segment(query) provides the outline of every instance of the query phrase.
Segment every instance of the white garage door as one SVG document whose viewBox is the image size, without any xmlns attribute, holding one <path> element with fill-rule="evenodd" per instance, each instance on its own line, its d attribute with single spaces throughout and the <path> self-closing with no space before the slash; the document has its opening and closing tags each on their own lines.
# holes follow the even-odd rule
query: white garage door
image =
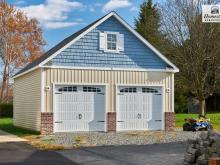
<svg viewBox="0 0 220 165">
<path fill-rule="evenodd" d="M 55 86 L 54 120 L 54 132 L 61 132 L 82 131 L 105 131 L 105 87 L 101 86 L 88 86 L 60 85 Z"/>
<path fill-rule="evenodd" d="M 162 128 L 162 91 L 161 87 L 132 87 L 120 86 L 122 87 L 118 87 L 117 106 L 117 131 L 136 130 L 161 130 Z"/>
</svg>

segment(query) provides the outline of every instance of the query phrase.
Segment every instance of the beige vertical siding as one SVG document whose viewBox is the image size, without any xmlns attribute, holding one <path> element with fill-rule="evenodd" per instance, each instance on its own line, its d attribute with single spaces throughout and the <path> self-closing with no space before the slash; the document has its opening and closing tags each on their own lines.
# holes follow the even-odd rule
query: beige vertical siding
<svg viewBox="0 0 220 165">
<path fill-rule="evenodd" d="M 45 69 L 45 85 L 52 88 L 52 83 L 65 83 L 91 84 L 107 84 L 108 89 L 107 98 L 108 98 L 107 103 L 108 103 L 107 107 L 109 112 L 114 112 L 116 108 L 115 100 L 116 96 L 116 84 L 145 84 L 155 85 L 163 84 L 166 90 L 168 87 L 171 91 L 169 93 L 165 92 L 165 109 L 164 107 L 165 112 L 172 112 L 172 94 L 171 90 L 172 86 L 172 73 L 156 72 L 149 72 L 127 71 L 116 71 L 98 70 L 94 70 L 60 69 L 52 69 Z M 53 89 L 45 93 L 45 102 L 44 111 L 49 112 L 53 112 Z"/>
<path fill-rule="evenodd" d="M 41 71 L 42 70 L 38 69 L 19 77 L 14 79 L 14 124 L 17 126 L 26 128 L 34 130 L 40 130 L 40 118 L 41 110 L 40 112 L 41 106 Z"/>
</svg>

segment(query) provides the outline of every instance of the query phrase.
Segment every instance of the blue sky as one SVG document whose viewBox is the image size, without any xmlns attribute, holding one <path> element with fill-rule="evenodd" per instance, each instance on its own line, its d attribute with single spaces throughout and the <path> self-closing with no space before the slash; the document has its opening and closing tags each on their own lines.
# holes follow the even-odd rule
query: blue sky
<svg viewBox="0 0 220 165">
<path fill-rule="evenodd" d="M 137 17 L 139 7 L 143 0 L 79 0 L 34 0 L 8 0 L 9 3 L 24 11 L 29 17 L 34 17 L 38 19 L 43 30 L 43 36 L 47 43 L 44 50 L 47 50 L 55 45 L 66 37 L 72 34 L 77 31 L 104 15 L 110 11 L 114 10 L 127 21 L 130 25 L 134 26 L 134 18 Z M 163 0 L 154 0 L 158 3 Z"/>
</svg>

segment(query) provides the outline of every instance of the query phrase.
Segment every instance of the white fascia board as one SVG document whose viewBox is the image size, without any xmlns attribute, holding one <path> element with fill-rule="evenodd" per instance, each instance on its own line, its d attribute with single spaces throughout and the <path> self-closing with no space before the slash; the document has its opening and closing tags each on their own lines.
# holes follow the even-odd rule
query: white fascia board
<svg viewBox="0 0 220 165">
<path fill-rule="evenodd" d="M 102 23 L 109 18 L 115 13 L 111 12 L 102 19 L 88 29 L 80 35 L 70 42 L 64 46 L 60 49 L 45 60 L 43 61 L 39 64 L 33 68 L 30 69 L 24 72 L 13 77 L 14 78 L 16 78 L 25 74 L 34 70 L 39 67 L 41 67 L 49 61 L 55 57 L 60 53 L 71 45 L 82 37 L 88 33 L 100 24 Z"/>
<path fill-rule="evenodd" d="M 39 64 L 40 67 L 44 65 L 46 63 L 52 59 L 68 47 L 74 43 L 82 37 L 88 33 L 102 23 L 112 16 L 113 16 L 121 23 L 131 32 L 147 46 L 157 55 L 165 62 L 171 66 L 173 67 L 173 72 L 179 72 L 179 69 L 170 61 L 163 55 L 154 47 L 145 39 L 138 33 L 126 22 L 115 13 L 113 12 L 111 12 L 102 19 L 88 29 L 80 35 L 70 42 L 63 47 L 55 53 L 45 60 Z"/>
<path fill-rule="evenodd" d="M 77 67 L 71 66 L 41 66 L 41 68 L 59 69 L 69 69 L 84 70 L 100 70 L 115 71 L 135 71 L 150 72 L 166 72 L 175 73 L 176 71 L 172 69 L 149 69 L 133 68 L 112 68 L 108 67 L 104 68 L 98 67 L 81 67 L 75 66 Z"/>
<path fill-rule="evenodd" d="M 38 65 L 33 68 L 26 71 L 13 77 L 13 78 L 17 78 L 18 77 L 34 70 L 39 67 L 41 67 L 56 56 L 64 50 L 74 43 L 82 37 L 88 33 L 102 23 L 112 16 L 116 16 L 114 17 L 120 22 L 131 32 L 138 38 L 146 45 L 157 55 L 164 61 L 168 64 L 173 67 L 173 69 L 167 70 L 164 71 L 169 72 L 175 72 L 173 73 L 179 72 L 179 69 L 170 61 L 155 48 L 147 41 L 138 33 L 129 25 L 121 18 L 115 13 L 113 12 L 111 12 L 102 19 L 88 29 L 80 35 L 67 44 L 59 50 L 45 60 L 43 61 Z M 157 69 L 154 71 L 158 71 Z"/>
<path fill-rule="evenodd" d="M 71 45 L 84 36 L 99 25 L 109 18 L 113 15 L 115 14 L 112 12 L 111 12 L 102 19 L 88 29 L 77 37 L 63 47 L 48 58 L 39 64 L 40 68 L 42 66 L 52 59 L 60 53 Z"/>
<path fill-rule="evenodd" d="M 122 19 L 116 14 L 114 12 L 114 15 L 119 22 L 120 22 L 131 32 L 139 39 L 147 46 L 156 54 L 165 62 L 174 68 L 175 72 L 179 72 L 179 69 L 170 61 L 163 55 L 153 46 L 145 39 L 137 32 L 126 22 Z"/>
<path fill-rule="evenodd" d="M 12 77 L 14 79 L 28 73 L 40 67 L 38 65 L 26 71 Z"/>
</svg>

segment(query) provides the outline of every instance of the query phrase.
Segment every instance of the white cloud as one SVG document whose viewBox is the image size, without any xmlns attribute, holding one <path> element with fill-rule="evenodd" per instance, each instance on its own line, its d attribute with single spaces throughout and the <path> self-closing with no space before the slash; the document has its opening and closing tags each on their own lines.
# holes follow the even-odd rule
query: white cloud
<svg viewBox="0 0 220 165">
<path fill-rule="evenodd" d="M 57 29 L 58 28 L 66 27 L 70 26 L 75 25 L 75 22 L 71 22 L 67 21 L 68 19 L 68 14 L 74 10 L 76 9 L 80 9 L 84 7 L 83 4 L 80 3 L 75 1 L 65 0 L 46 0 L 45 3 L 44 3 L 37 5 L 33 5 L 22 7 L 17 7 L 20 9 L 25 12 L 28 16 L 28 17 L 35 18 L 45 27 L 48 28 L 53 28 L 52 25 L 55 25 Z M 63 26 L 61 25 L 63 22 Z"/>
<path fill-rule="evenodd" d="M 131 6 L 132 4 L 133 3 L 129 2 L 129 0 L 111 0 L 105 4 L 102 9 L 103 12 L 106 12 L 114 10 L 119 8 L 123 8 Z"/>
<path fill-rule="evenodd" d="M 68 27 L 73 26 L 75 26 L 79 24 L 78 22 L 48 22 L 44 24 L 45 27 L 49 29 L 56 29 Z"/>
<path fill-rule="evenodd" d="M 130 11 L 138 11 L 138 7 L 134 6 L 130 8 Z"/>
</svg>

